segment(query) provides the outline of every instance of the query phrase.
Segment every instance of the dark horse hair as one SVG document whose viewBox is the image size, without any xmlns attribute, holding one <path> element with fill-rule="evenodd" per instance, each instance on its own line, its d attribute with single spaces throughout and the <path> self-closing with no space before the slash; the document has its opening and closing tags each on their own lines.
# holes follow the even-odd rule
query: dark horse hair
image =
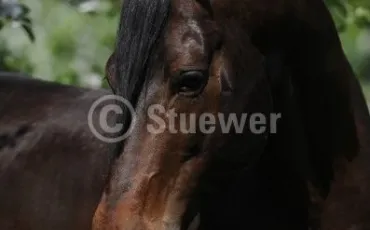
<svg viewBox="0 0 370 230">
<path fill-rule="evenodd" d="M 150 81 L 152 75 L 150 66 L 152 61 L 156 59 L 154 47 L 156 47 L 159 39 L 166 24 L 169 12 L 171 0 L 162 0 L 158 1 L 148 0 L 126 0 L 123 1 L 117 34 L 115 53 L 113 62 L 116 67 L 114 75 L 116 84 L 112 88 L 116 95 L 121 96 L 127 100 L 135 107 L 139 97 L 140 93 L 146 82 Z M 119 134 L 125 133 L 129 128 L 131 118 L 127 108 L 122 108 L 124 113 L 116 118 L 123 124 L 123 128 Z M 114 155 L 119 156 L 122 150 L 122 145 L 117 144 Z"/>
<path fill-rule="evenodd" d="M 120 18 L 120 22 L 117 34 L 116 52 L 115 61 L 117 68 L 115 75 L 117 84 L 115 93 L 125 98 L 135 107 L 140 93 L 146 82 L 150 81 L 151 76 L 153 75 L 150 71 L 150 66 L 153 60 L 157 57 L 154 53 L 158 41 L 166 24 L 170 6 L 170 0 L 162 0 L 158 1 L 148 0 L 125 0 L 123 3 Z M 127 112 L 122 118 L 126 128 L 128 128 L 127 119 L 128 121 Z"/>
</svg>

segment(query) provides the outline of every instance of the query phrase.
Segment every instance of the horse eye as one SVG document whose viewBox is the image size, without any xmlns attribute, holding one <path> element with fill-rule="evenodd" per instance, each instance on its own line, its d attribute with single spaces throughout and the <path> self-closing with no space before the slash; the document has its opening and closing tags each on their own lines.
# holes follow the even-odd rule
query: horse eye
<svg viewBox="0 0 370 230">
<path fill-rule="evenodd" d="M 208 80 L 208 75 L 206 71 L 192 70 L 190 71 L 184 71 L 179 74 L 174 80 L 173 85 L 174 88 L 176 93 L 186 96 L 190 97 L 194 97 L 199 95 L 204 89 L 207 84 Z"/>
</svg>

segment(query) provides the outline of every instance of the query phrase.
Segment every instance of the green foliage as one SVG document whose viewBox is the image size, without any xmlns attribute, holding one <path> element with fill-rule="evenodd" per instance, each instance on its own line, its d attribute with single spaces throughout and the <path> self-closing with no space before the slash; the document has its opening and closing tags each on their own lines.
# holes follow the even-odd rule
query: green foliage
<svg viewBox="0 0 370 230">
<path fill-rule="evenodd" d="M 330 9 L 339 31 L 342 32 L 351 26 L 355 26 L 361 28 L 370 27 L 370 0 L 325 0 L 326 3 Z"/>
<path fill-rule="evenodd" d="M 119 13 L 119 9 L 113 5 L 111 1 L 101 1 L 99 5 L 92 2 L 85 2 L 81 5 L 74 5 L 58 0 L 27 0 L 27 5 L 31 8 L 30 16 L 33 20 L 33 29 L 36 35 L 36 40 L 32 44 L 26 35 L 25 37 L 21 30 L 15 29 L 9 24 L 0 31 L 0 65 L 1 69 L 26 72 L 36 77 L 66 84 L 71 84 L 83 86 L 96 87 L 107 86 L 104 77 L 105 63 L 113 49 Z"/>
<path fill-rule="evenodd" d="M 370 0 L 325 0 L 330 10 L 339 32 L 343 47 L 344 50 L 349 60 L 357 75 L 361 80 L 370 81 Z M 364 84 L 368 84 L 365 81 Z"/>
<path fill-rule="evenodd" d="M 35 36 L 32 27 L 32 21 L 29 17 L 29 14 L 30 10 L 26 5 L 18 3 L 19 2 L 4 2 L 0 1 L 0 31 L 6 24 L 13 23 L 18 23 L 24 30 L 32 42 L 33 41 L 35 40 Z"/>
</svg>

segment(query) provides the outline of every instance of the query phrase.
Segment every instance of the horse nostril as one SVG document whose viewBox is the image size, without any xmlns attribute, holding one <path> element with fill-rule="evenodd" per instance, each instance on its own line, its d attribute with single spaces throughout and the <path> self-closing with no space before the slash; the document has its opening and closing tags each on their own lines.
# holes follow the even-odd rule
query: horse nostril
<svg viewBox="0 0 370 230">
<path fill-rule="evenodd" d="M 201 146 L 198 144 L 193 144 L 188 147 L 190 148 L 187 148 L 184 152 L 182 156 L 182 163 L 184 163 L 195 157 L 196 157 L 200 154 L 201 150 Z"/>
</svg>

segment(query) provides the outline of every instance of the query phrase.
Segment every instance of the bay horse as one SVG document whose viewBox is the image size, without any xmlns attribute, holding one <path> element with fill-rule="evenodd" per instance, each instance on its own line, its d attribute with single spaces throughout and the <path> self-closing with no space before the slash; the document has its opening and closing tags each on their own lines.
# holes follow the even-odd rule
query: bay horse
<svg viewBox="0 0 370 230">
<path fill-rule="evenodd" d="M 197 229 L 275 229 L 279 227 L 286 229 L 319 229 L 324 225 L 332 204 L 341 203 L 344 207 L 343 197 L 335 199 L 341 191 L 335 188 L 344 183 L 344 179 L 350 163 L 357 157 L 369 158 L 368 134 L 370 129 L 369 114 L 362 91 L 343 51 L 330 13 L 322 0 L 279 1 L 255 0 L 124 0 L 122 7 L 115 49 L 107 63 L 108 77 L 114 93 L 129 100 L 135 109 L 136 117 L 131 135 L 114 150 L 118 158 L 113 165 L 107 185 L 93 219 L 93 230 L 169 230 L 186 229 L 196 215 L 200 217 Z M 224 117 L 258 114 L 270 122 L 271 114 L 282 115 L 273 118 L 276 123 L 266 123 L 267 131 L 260 132 L 250 129 L 240 131 L 235 127 L 225 133 L 220 122 L 205 121 L 203 114 L 216 117 L 220 114 Z M 197 126 L 195 131 L 181 129 L 184 123 L 181 117 L 174 115 L 191 114 L 214 128 L 209 133 Z M 127 112 L 119 118 L 127 130 L 134 115 Z M 334 179 L 340 185 L 331 187 Z M 359 174 L 367 173 L 364 168 Z M 343 214 L 338 213 L 333 220 Z M 368 160 L 363 165 L 370 165 Z"/>
<path fill-rule="evenodd" d="M 365 99 L 359 90 L 360 88 L 359 82 L 352 78 L 351 86 L 352 94 L 352 101 L 355 111 L 355 118 L 357 127 L 357 131 L 360 142 L 360 149 L 359 154 L 355 157 L 353 161 L 347 163 L 345 170 L 337 170 L 336 177 L 332 184 L 330 193 L 326 199 L 322 204 L 321 229 L 326 230 L 363 230 L 370 229 L 370 179 L 370 169 L 369 165 L 370 161 L 370 119 Z"/>
<path fill-rule="evenodd" d="M 110 90 L 94 90 L 38 80 L 26 74 L 18 73 L 0 72 L 0 219 L 0 230 L 90 230 L 92 218 L 104 188 L 114 155 L 111 154 L 114 144 L 104 142 L 95 137 L 88 124 L 88 114 L 90 108 L 95 101 L 104 96 L 113 94 Z M 97 125 L 99 120 L 98 116 L 104 104 L 94 111 L 92 122 Z M 114 114 L 108 118 L 114 120 Z"/>
</svg>

